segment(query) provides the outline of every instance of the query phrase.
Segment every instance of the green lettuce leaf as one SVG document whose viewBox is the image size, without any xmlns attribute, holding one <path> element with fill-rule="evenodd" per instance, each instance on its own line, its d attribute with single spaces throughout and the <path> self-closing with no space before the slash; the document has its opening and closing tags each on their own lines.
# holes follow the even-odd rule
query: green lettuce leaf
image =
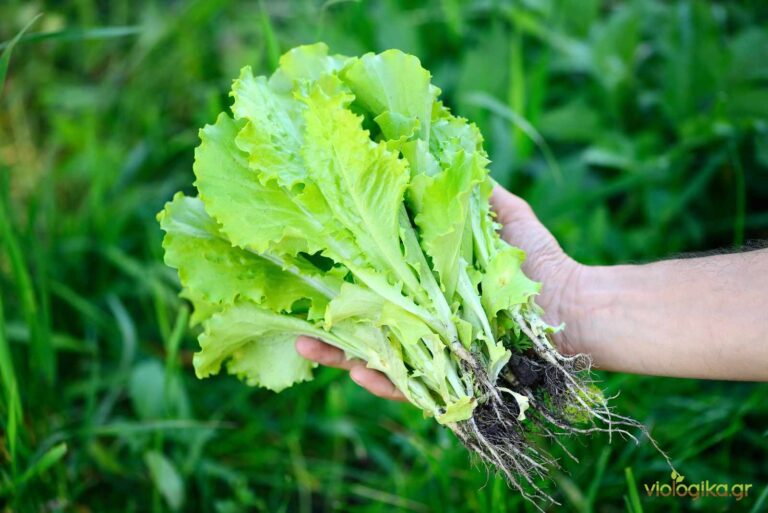
<svg viewBox="0 0 768 513">
<path fill-rule="evenodd" d="M 278 392 L 295 383 L 311 379 L 312 363 L 302 358 L 296 351 L 294 345 L 297 336 L 304 335 L 323 337 L 323 331 L 306 321 L 289 316 L 275 313 L 250 303 L 241 303 L 233 306 L 211 317 L 205 324 L 205 332 L 199 337 L 200 351 L 194 355 L 193 363 L 198 377 L 203 378 L 219 372 L 223 362 L 228 361 L 227 370 L 253 386 L 257 385 Z"/>
<path fill-rule="evenodd" d="M 247 300 L 277 312 L 290 312 L 295 302 L 305 299 L 312 305 L 307 314 L 311 320 L 321 318 L 330 299 L 338 293 L 342 280 L 336 276 L 323 273 L 309 264 L 298 259 L 283 261 L 269 255 L 261 255 L 233 246 L 218 229 L 215 222 L 205 211 L 202 201 L 177 193 L 172 202 L 168 203 L 159 216 L 161 227 L 166 233 L 163 243 L 166 264 L 178 270 L 181 283 L 196 306 L 209 309 L 211 313 L 219 309 L 216 305 L 232 305 L 237 300 Z"/>
<path fill-rule="evenodd" d="M 420 59 L 397 50 L 388 50 L 379 54 L 367 54 L 349 64 L 341 74 L 342 79 L 350 88 L 355 97 L 356 102 L 373 115 L 387 139 L 397 139 L 402 136 L 410 137 L 414 133 L 422 140 L 428 140 L 433 103 L 440 90 L 430 84 L 431 74 L 421 66 Z"/>
<path fill-rule="evenodd" d="M 200 133 L 201 143 L 195 153 L 194 171 L 196 176 L 195 185 L 208 213 L 218 221 L 222 231 L 234 246 L 252 249 L 260 253 L 278 247 L 277 253 L 295 254 L 300 251 L 315 252 L 320 249 L 306 234 L 324 230 L 316 220 L 307 216 L 280 185 L 273 181 L 263 183 L 258 178 L 258 174 L 249 167 L 246 154 L 235 145 L 235 138 L 244 123 L 235 121 L 225 114 L 221 114 L 214 125 L 207 125 Z"/>
<path fill-rule="evenodd" d="M 290 93 L 279 93 L 272 88 L 265 77 L 254 78 L 250 66 L 241 71 L 240 77 L 233 84 L 232 95 L 235 99 L 232 110 L 242 129 L 232 128 L 229 132 L 220 120 L 217 123 L 227 139 L 234 134 L 234 143 L 242 152 L 243 160 L 247 161 L 249 167 L 260 174 L 262 181 L 275 180 L 282 186 L 290 187 L 306 178 L 306 171 L 298 155 L 303 139 L 303 105 L 292 97 Z M 206 134 L 212 140 L 223 141 L 218 135 L 210 130 Z"/>
<path fill-rule="evenodd" d="M 471 195 L 474 188 L 486 175 L 474 156 L 461 152 L 445 171 L 433 176 L 422 174 L 416 176 L 410 181 L 409 196 L 414 211 L 419 213 L 414 217 L 421 236 L 421 243 L 427 253 L 431 258 L 446 296 L 450 300 L 454 297 L 460 273 L 460 258 L 467 262 L 472 261 L 472 255 L 466 253 L 472 249 L 464 244 Z"/>
<path fill-rule="evenodd" d="M 482 301 L 489 318 L 495 319 L 499 311 L 511 309 L 516 306 L 522 305 L 528 302 L 529 298 L 539 293 L 541 284 L 530 279 L 524 274 L 521 267 L 525 257 L 524 251 L 511 246 L 507 246 L 500 249 L 491 259 L 482 280 Z"/>
<path fill-rule="evenodd" d="M 446 404 L 450 404 L 466 395 L 466 391 L 455 378 L 448 367 L 452 365 L 445 345 L 439 336 L 418 317 L 365 288 L 345 282 L 340 293 L 328 305 L 325 316 L 325 329 L 331 329 L 338 325 L 352 322 L 363 325 L 367 324 L 379 331 L 390 332 L 394 334 L 400 348 L 399 359 L 408 364 L 409 370 L 402 377 L 421 377 L 431 388 L 439 393 Z M 358 344 L 366 349 L 366 356 L 369 366 L 390 374 L 385 367 L 392 364 L 381 358 L 381 350 L 389 351 L 388 346 L 373 345 L 368 341 L 362 341 Z M 419 405 L 418 399 L 409 397 L 414 402 Z M 409 387 L 403 389 L 408 396 Z"/>
<path fill-rule="evenodd" d="M 409 175 L 406 165 L 382 145 L 372 142 L 361 125 L 361 118 L 346 108 L 352 99 L 350 95 L 328 96 L 322 88 L 315 88 L 305 100 L 308 108 L 306 114 L 306 141 L 301 152 L 312 178 L 322 192 L 337 223 L 341 223 L 354 237 L 360 247 L 366 249 L 366 254 L 373 267 L 391 272 L 388 277 L 392 283 L 402 282 L 408 291 L 418 297 L 420 288 L 416 277 L 406 263 L 400 248 L 398 232 L 398 217 Z"/>
<path fill-rule="evenodd" d="M 281 82 L 285 79 L 290 81 L 292 85 L 303 82 L 315 82 L 327 75 L 331 75 L 340 71 L 353 59 L 340 55 L 328 55 L 328 47 L 324 42 L 296 47 L 290 50 L 281 56 L 278 69 L 270 80 L 272 83 Z"/>
</svg>

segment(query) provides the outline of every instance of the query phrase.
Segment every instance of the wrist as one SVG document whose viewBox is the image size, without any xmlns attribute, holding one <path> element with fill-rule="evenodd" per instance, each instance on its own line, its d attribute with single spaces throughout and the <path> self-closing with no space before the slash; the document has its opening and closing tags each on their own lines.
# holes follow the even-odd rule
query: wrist
<svg viewBox="0 0 768 513">
<path fill-rule="evenodd" d="M 565 324 L 564 329 L 554 334 L 553 339 L 559 352 L 568 355 L 584 352 L 581 333 L 583 329 L 580 322 L 583 318 L 581 313 L 584 291 L 590 279 L 584 277 L 591 272 L 591 268 L 570 259 L 567 264 L 563 266 L 561 277 L 558 281 L 559 287 L 556 300 L 550 309 L 552 317 L 551 324 L 556 325 Z"/>
<path fill-rule="evenodd" d="M 615 370 L 621 370 L 624 363 L 621 347 L 627 343 L 637 331 L 638 327 L 636 317 L 645 306 L 654 302 L 646 297 L 647 281 L 653 277 L 643 270 L 643 266 L 624 265 L 610 266 L 592 266 L 580 265 L 573 271 L 563 296 L 561 317 L 566 326 L 561 335 L 557 348 L 566 354 L 586 354 L 592 356 L 599 367 Z"/>
<path fill-rule="evenodd" d="M 565 354 L 591 354 L 599 338 L 595 332 L 596 318 L 600 317 L 600 313 L 615 306 L 616 294 L 614 267 L 606 266 L 589 266 L 574 262 L 574 266 L 569 271 L 564 281 L 558 304 L 557 312 L 561 322 L 565 324 L 565 329 L 556 335 L 555 341 L 560 351 Z"/>
</svg>

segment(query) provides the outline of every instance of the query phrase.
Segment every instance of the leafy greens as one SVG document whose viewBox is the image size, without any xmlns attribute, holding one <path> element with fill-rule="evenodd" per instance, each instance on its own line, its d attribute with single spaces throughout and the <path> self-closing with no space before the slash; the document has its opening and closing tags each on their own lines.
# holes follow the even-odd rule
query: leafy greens
<svg viewBox="0 0 768 513">
<path fill-rule="evenodd" d="M 503 471 L 522 493 L 518 475 L 539 491 L 528 475 L 539 473 L 541 454 L 530 450 L 521 427 L 530 408 L 535 415 L 527 430 L 550 435 L 546 422 L 562 430 L 586 416 L 612 423 L 602 395 L 581 381 L 576 372 L 587 365 L 582 358 L 560 356 L 546 338 L 555 329 L 545 324 L 533 299 L 541 286 L 525 276 L 521 268 L 525 254 L 501 240 L 488 202 L 494 185 L 478 128 L 453 114 L 438 100 L 440 92 L 416 57 L 394 50 L 354 57 L 330 55 L 325 44 L 297 47 L 284 55 L 272 77 L 255 76 L 247 66 L 232 86 L 233 108 L 201 131 L 194 165 L 196 198 L 178 193 L 158 216 L 164 232 L 165 263 L 178 270 L 183 296 L 194 304 L 193 322 L 203 327 L 193 365 L 199 378 L 218 373 L 223 366 L 250 384 L 278 391 L 312 377 L 312 364 L 298 356 L 293 345 L 298 334 L 320 338 L 387 375 L 414 405 L 453 430 L 466 445 Z M 528 373 L 548 379 L 520 380 L 521 364 Z"/>
</svg>

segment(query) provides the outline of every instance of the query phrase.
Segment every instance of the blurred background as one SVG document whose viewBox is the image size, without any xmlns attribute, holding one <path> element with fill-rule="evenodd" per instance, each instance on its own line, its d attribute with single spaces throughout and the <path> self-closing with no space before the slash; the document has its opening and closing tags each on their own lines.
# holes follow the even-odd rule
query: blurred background
<svg viewBox="0 0 768 513">
<path fill-rule="evenodd" d="M 43 13 L 15 48 L 0 103 L 0 379 L 0 510 L 8 512 L 196 511 L 213 512 L 533 512 L 503 481 L 472 462 L 451 434 L 406 405 L 386 403 L 363 392 L 337 370 L 321 369 L 314 381 L 277 394 L 251 389 L 226 375 L 198 382 L 190 365 L 197 335 L 188 328 L 189 307 L 177 298 L 177 278 L 161 261 L 161 234 L 154 217 L 176 189 L 191 192 L 193 151 L 199 128 L 229 106 L 229 84 L 244 64 L 269 74 L 283 51 L 299 44 L 325 40 L 334 52 L 355 54 L 395 47 L 420 56 L 454 111 L 477 122 L 484 133 L 496 180 L 528 199 L 568 252 L 585 263 L 640 262 L 693 251 L 740 247 L 752 239 L 768 239 L 768 3 L 758 0 L 735 2 L 674 1 L 524 0 L 358 1 L 111 0 L 33 1 L 4 0 L 0 6 L 0 41 L 7 42 L 39 13 Z M 651 446 L 598 436 L 567 442 L 581 463 L 564 460 L 549 489 L 569 512 L 767 511 L 768 505 L 768 385 L 682 380 L 602 374 L 617 409 L 646 423 L 689 483 L 705 480 L 754 484 L 747 499 L 646 498 L 642 484 L 669 481 L 669 470 Z"/>
</svg>

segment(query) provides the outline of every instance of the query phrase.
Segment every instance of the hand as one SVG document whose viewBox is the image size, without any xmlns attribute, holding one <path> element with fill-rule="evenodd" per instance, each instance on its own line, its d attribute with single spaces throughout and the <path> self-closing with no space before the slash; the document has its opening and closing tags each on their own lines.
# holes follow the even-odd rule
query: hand
<svg viewBox="0 0 768 513">
<path fill-rule="evenodd" d="M 297 352 L 305 358 L 312 360 L 322 365 L 348 370 L 353 381 L 375 395 L 387 399 L 402 401 L 406 401 L 405 397 L 383 373 L 366 367 L 365 362 L 361 360 L 348 360 L 343 351 L 312 337 L 301 336 L 297 338 L 296 345 Z"/>
<path fill-rule="evenodd" d="M 498 221 L 502 226 L 500 234 L 503 240 L 524 250 L 527 256 L 522 268 L 529 277 L 544 284 L 536 302 L 547 312 L 545 319 L 554 324 L 558 324 L 566 319 L 565 312 L 560 308 L 565 299 L 563 296 L 576 281 L 574 277 L 581 266 L 564 253 L 555 239 L 536 217 L 529 205 L 522 199 L 499 186 L 494 190 L 491 202 Z M 389 399 L 405 401 L 405 397 L 383 373 L 365 367 L 365 363 L 358 360 L 347 360 L 342 351 L 319 340 L 302 336 L 297 339 L 296 350 L 304 357 L 324 365 L 349 370 L 351 378 L 358 384 L 377 396 Z M 557 334 L 555 341 L 561 351 L 568 352 L 567 341 L 561 334 Z"/>
</svg>

